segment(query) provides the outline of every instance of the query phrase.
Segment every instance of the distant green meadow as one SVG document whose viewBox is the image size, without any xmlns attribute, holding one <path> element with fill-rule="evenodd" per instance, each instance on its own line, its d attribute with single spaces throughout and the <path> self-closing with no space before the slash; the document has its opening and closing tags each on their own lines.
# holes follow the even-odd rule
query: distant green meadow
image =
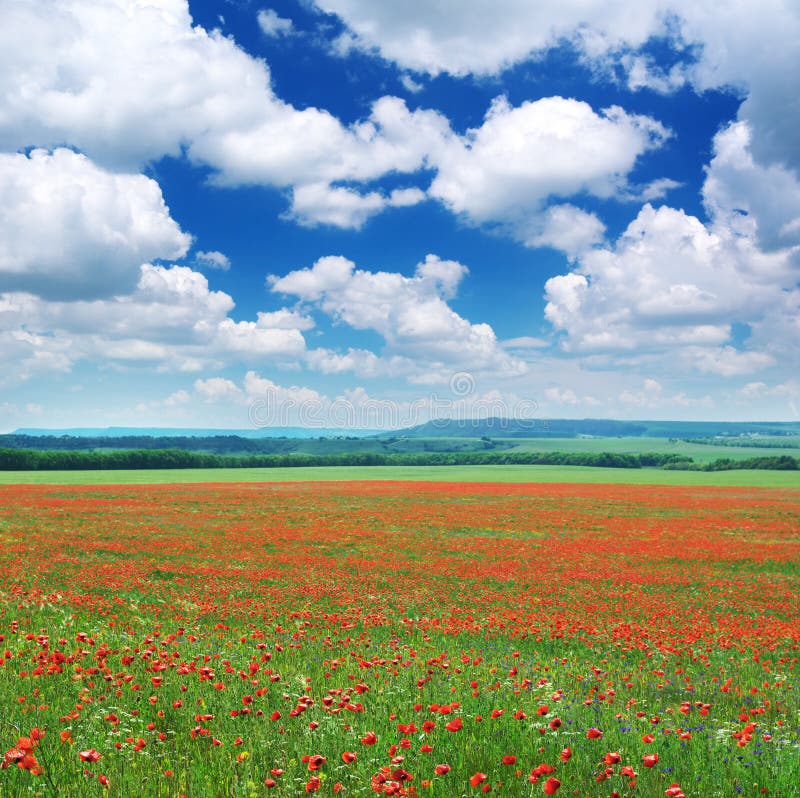
<svg viewBox="0 0 800 798">
<path fill-rule="evenodd" d="M 800 489 L 800 472 L 745 470 L 714 472 L 672 471 L 653 468 L 625 469 L 575 466 L 478 465 L 474 466 L 345 466 L 274 468 L 98 470 L 64 471 L 0 471 L 0 484 L 71 484 L 78 485 L 242 482 L 301 482 L 310 481 L 385 480 L 463 482 L 629 484 L 783 487 Z"/>
<path fill-rule="evenodd" d="M 685 455 L 702 464 L 724 457 L 738 460 L 756 457 L 760 455 L 777 456 L 785 455 L 797 457 L 800 451 L 797 447 L 798 437 L 792 436 L 785 439 L 787 446 L 779 446 L 781 439 L 776 437 L 766 438 L 771 444 L 769 448 L 743 445 L 738 445 L 734 442 L 727 442 L 716 445 L 684 440 L 672 440 L 665 438 L 643 437 L 628 437 L 528 439 L 520 439 L 509 451 L 582 453 L 605 452 L 620 454 L 640 454 L 644 453 Z"/>
</svg>

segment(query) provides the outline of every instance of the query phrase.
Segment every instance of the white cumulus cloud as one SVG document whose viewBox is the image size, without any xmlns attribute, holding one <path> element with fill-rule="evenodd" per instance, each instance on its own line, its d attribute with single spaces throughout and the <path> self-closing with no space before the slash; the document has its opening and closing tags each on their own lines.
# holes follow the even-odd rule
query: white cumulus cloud
<svg viewBox="0 0 800 798">
<path fill-rule="evenodd" d="M 376 99 L 367 117 L 346 125 L 323 107 L 296 108 L 275 94 L 267 64 L 249 55 L 230 38 L 193 24 L 186 0 L 60 0 L 45 15 L 35 0 L 19 0 L 0 9 L 0 148 L 13 149 L 69 143 L 106 168 L 131 170 L 170 154 L 210 168 L 210 180 L 225 186 L 262 185 L 284 190 L 290 203 L 287 215 L 306 225 L 323 224 L 356 229 L 385 208 L 413 205 L 425 198 L 418 173 L 422 168 L 435 171 L 429 194 L 474 222 L 512 226 L 528 223 L 552 196 L 563 199 L 584 191 L 604 198 L 625 187 L 626 177 L 639 156 L 665 139 L 666 131 L 656 121 L 612 108 L 599 112 L 578 101 L 553 96 L 513 108 L 501 98 L 494 103 L 481 127 L 457 136 L 446 117 L 436 110 L 409 109 L 403 99 L 387 96 Z M 379 178 L 394 173 L 408 176 L 409 184 L 387 193 L 370 184 Z M 259 18 L 271 33 L 289 30 L 284 19 L 268 9 Z"/>
<path fill-rule="evenodd" d="M 574 271 L 547 280 L 545 316 L 556 329 L 565 332 L 563 346 L 569 352 L 627 357 L 655 354 L 676 356 L 700 371 L 730 376 L 764 368 L 776 362 L 767 351 L 740 351 L 731 344 L 733 322 L 756 325 L 772 317 L 777 302 L 793 279 L 790 252 L 764 253 L 751 238 L 737 234 L 723 225 L 707 227 L 694 217 L 666 206 L 656 209 L 647 204 L 614 245 L 582 254 Z"/>
<path fill-rule="evenodd" d="M 225 271 L 229 271 L 231 265 L 229 259 L 225 254 L 218 251 L 198 251 L 195 255 L 195 261 L 197 266 Z"/>
<path fill-rule="evenodd" d="M 417 371 L 432 379 L 445 379 L 448 369 L 465 368 L 502 374 L 525 372 L 525 364 L 504 350 L 491 327 L 484 323 L 472 323 L 457 314 L 448 304 L 467 270 L 462 264 L 429 255 L 416 269 L 411 278 L 395 272 L 357 270 L 355 263 L 341 256 L 329 256 L 319 259 L 312 267 L 293 271 L 281 277 L 270 276 L 271 291 L 292 296 L 303 302 L 311 303 L 337 321 L 343 322 L 355 329 L 376 331 L 385 340 L 387 358 L 398 357 L 414 360 Z M 332 372 L 339 358 L 325 357 L 319 364 Z M 356 364 L 354 353 L 348 356 Z"/>
<path fill-rule="evenodd" d="M 26 291 L 53 298 L 91 298 L 126 292 L 136 285 L 141 264 L 154 258 L 175 259 L 186 253 L 192 240 L 171 217 L 158 185 L 154 180 L 139 174 L 116 174 L 100 168 L 84 156 L 61 147 L 52 152 L 37 149 L 28 154 L 0 154 L 0 204 L 4 210 L 0 218 L 0 276 L 6 290 Z"/>
<path fill-rule="evenodd" d="M 800 110 L 792 78 L 800 68 L 800 5 L 790 0 L 730 3 L 722 14 L 717 0 L 569 0 L 499 0 L 489 3 L 479 0 L 466 0 L 454 8 L 445 4 L 414 0 L 400 4 L 355 0 L 315 0 L 317 6 L 345 21 L 348 47 L 374 52 L 408 70 L 429 73 L 493 75 L 568 41 L 595 70 L 613 76 L 617 64 L 626 72 L 630 89 L 647 88 L 669 93 L 688 83 L 698 90 L 734 88 L 745 96 L 739 118 L 752 124 L 755 134 L 755 156 L 760 160 L 800 166 L 800 149 L 796 132 L 800 124 Z M 656 38 L 669 43 L 677 62 L 662 69 L 643 50 L 643 45 Z"/>
<path fill-rule="evenodd" d="M 226 362 L 301 361 L 305 355 L 306 346 L 302 331 L 314 326 L 311 319 L 290 309 L 259 313 L 255 321 L 235 320 L 229 315 L 235 306 L 232 298 L 224 292 L 211 290 L 204 275 L 182 266 L 167 267 L 143 264 L 135 290 L 128 294 L 93 300 L 46 300 L 29 293 L 9 292 L 0 294 L 0 337 L 3 359 L 20 360 L 29 365 L 16 375 L 24 378 L 48 369 L 67 371 L 79 360 L 88 360 L 97 363 L 120 363 L 183 371 L 197 371 L 205 365 Z"/>
<path fill-rule="evenodd" d="M 597 113 L 585 102 L 559 97 L 550 97 L 513 107 L 502 97 L 494 101 L 481 126 L 460 137 L 445 137 L 427 159 L 438 170 L 430 188 L 430 194 L 473 223 L 500 227 L 530 246 L 556 246 L 572 256 L 602 238 L 603 225 L 595 216 L 569 204 L 559 204 L 547 209 L 549 203 L 584 193 L 603 199 L 628 192 L 627 178 L 640 155 L 661 145 L 670 134 L 659 122 L 645 116 L 627 114 L 622 108 L 613 107 Z"/>
<path fill-rule="evenodd" d="M 282 17 L 273 9 L 261 9 L 257 15 L 257 20 L 260 28 L 265 35 L 271 37 L 280 37 L 290 35 L 293 30 L 293 23 L 291 19 Z"/>
</svg>

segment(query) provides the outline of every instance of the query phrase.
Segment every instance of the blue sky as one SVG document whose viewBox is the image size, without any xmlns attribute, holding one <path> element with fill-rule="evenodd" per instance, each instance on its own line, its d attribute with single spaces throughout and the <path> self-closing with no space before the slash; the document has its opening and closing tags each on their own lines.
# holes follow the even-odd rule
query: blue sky
<svg viewBox="0 0 800 798">
<path fill-rule="evenodd" d="M 378 406 L 384 425 L 422 422 L 432 414 L 522 414 L 543 417 L 795 419 L 800 409 L 800 104 L 790 76 L 800 69 L 800 9 L 793 2 L 739 3 L 721 18 L 711 0 L 434 2 L 186 0 L 13 0 L 0 13 L 0 426 L 249 426 L 259 407 L 258 423 L 374 425 Z"/>
</svg>

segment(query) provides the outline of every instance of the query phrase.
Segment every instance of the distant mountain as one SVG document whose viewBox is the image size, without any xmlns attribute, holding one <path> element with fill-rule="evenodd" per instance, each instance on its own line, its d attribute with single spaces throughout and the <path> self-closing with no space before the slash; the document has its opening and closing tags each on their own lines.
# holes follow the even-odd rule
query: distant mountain
<svg viewBox="0 0 800 798">
<path fill-rule="evenodd" d="M 441 419 L 408 428 L 381 432 L 376 430 L 296 427 L 268 427 L 257 429 L 122 427 L 47 429 L 43 428 L 21 428 L 8 435 L 0 436 L 0 446 L 69 449 L 100 448 L 174 448 L 219 451 L 247 451 L 265 448 L 240 445 L 236 441 L 256 441 L 266 439 L 285 439 L 281 445 L 267 447 L 271 451 L 299 450 L 297 446 L 289 446 L 289 440 L 374 438 L 384 444 L 405 439 L 465 438 L 520 439 L 575 438 L 579 437 L 616 438 L 642 437 L 657 438 L 700 438 L 756 436 L 800 436 L 800 422 L 715 422 L 693 421 L 628 421 L 609 419 L 520 419 L 490 418 L 481 420 Z M 32 441 L 26 443 L 25 438 L 49 438 L 38 445 Z"/>
<path fill-rule="evenodd" d="M 17 428 L 12 434 L 38 437 L 42 436 L 99 437 L 200 437 L 233 436 L 244 438 L 276 438 L 363 437 L 375 436 L 377 430 L 294 427 L 270 427 L 243 429 L 128 427 L 104 427 L 100 428 L 69 428 L 57 429 L 35 428 Z"/>
<path fill-rule="evenodd" d="M 406 429 L 380 433 L 379 437 L 450 437 L 533 438 L 617 437 L 698 438 L 704 437 L 758 435 L 783 436 L 800 435 L 800 422 L 731 422 L 673 421 L 624 421 L 608 419 L 523 419 L 490 418 L 479 420 L 469 420 L 440 419 Z"/>
<path fill-rule="evenodd" d="M 637 437 L 646 435 L 647 428 L 638 422 L 631 422 L 611 420 L 591 420 L 525 419 L 490 418 L 486 419 L 439 419 L 406 429 L 390 432 L 381 433 L 379 437 L 477 437 L 500 438 L 568 438 L 583 435 L 591 435 L 601 437 Z"/>
</svg>

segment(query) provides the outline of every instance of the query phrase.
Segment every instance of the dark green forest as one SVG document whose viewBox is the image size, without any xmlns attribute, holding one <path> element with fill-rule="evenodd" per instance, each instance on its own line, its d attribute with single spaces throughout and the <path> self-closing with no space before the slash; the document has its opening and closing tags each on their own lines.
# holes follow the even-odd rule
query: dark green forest
<svg viewBox="0 0 800 798">
<path fill-rule="evenodd" d="M 0 470 L 76 470 L 201 468 L 255 468 L 322 466 L 386 466 L 391 465 L 414 466 L 465 465 L 533 465 L 584 466 L 633 469 L 647 467 L 712 471 L 746 469 L 798 470 L 798 458 L 787 456 L 767 456 L 736 460 L 723 458 L 701 465 L 686 455 L 670 453 L 651 453 L 629 454 L 602 452 L 595 453 L 478 451 L 399 453 L 359 452 L 319 455 L 298 453 L 230 456 L 173 449 L 136 449 L 99 452 L 18 449 L 2 448 L 0 452 Z"/>
</svg>

